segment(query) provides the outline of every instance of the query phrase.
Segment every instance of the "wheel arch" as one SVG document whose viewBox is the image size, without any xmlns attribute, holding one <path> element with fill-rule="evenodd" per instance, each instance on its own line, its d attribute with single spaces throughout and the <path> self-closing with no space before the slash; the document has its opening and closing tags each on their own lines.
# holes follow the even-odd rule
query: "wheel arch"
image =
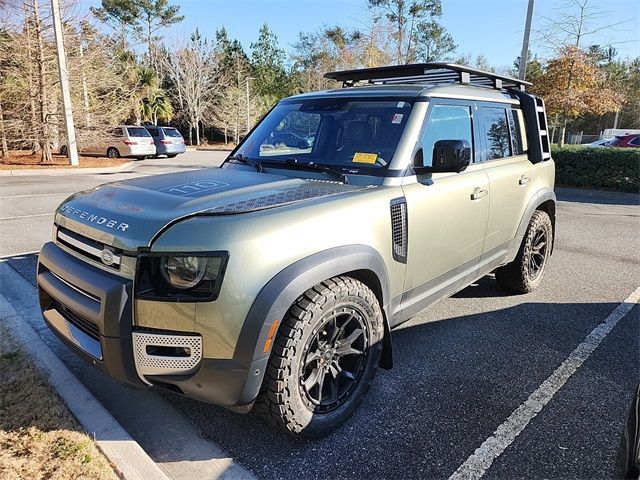
<svg viewBox="0 0 640 480">
<path fill-rule="evenodd" d="M 392 363 L 388 316 L 390 298 L 388 273 L 382 256 L 372 247 L 365 245 L 349 245 L 329 249 L 309 256 L 290 265 L 274 276 L 262 289 L 254 301 L 242 327 L 234 353 L 234 360 L 251 365 L 251 371 L 242 396 L 245 403 L 255 399 L 260 389 L 273 343 L 277 337 L 277 331 L 269 344 L 269 348 L 265 348 L 273 323 L 278 320 L 278 331 L 284 317 L 297 298 L 310 288 L 325 280 L 338 276 L 348 276 L 360 281 L 371 289 L 380 303 L 384 318 L 385 330 L 382 357 L 380 367 L 390 368 Z"/>
<path fill-rule="evenodd" d="M 556 234 L 556 196 L 554 191 L 550 188 L 544 188 L 536 192 L 529 201 L 526 207 L 518 228 L 516 236 L 515 249 L 519 248 L 533 214 L 537 210 L 543 211 L 549 215 L 552 223 L 552 237 L 551 254 L 553 251 Z"/>
</svg>

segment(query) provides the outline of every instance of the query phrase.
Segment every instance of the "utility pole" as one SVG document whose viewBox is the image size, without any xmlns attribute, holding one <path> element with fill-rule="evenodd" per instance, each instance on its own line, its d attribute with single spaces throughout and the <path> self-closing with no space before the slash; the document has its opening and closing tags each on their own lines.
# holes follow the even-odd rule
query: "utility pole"
<svg viewBox="0 0 640 480">
<path fill-rule="evenodd" d="M 246 80 L 246 131 L 247 135 L 250 130 L 250 105 L 249 84 L 250 80 L 254 80 L 254 77 L 247 77 Z"/>
<path fill-rule="evenodd" d="M 528 56 L 530 33 L 531 29 L 532 17 L 534 5 L 534 0 L 528 0 L 528 6 L 525 26 L 522 49 L 520 57 L 519 74 L 519 79 L 523 80 L 525 79 L 527 63 L 528 63 Z"/>
<path fill-rule="evenodd" d="M 78 166 L 79 164 L 76 139 L 73 118 L 70 91 L 65 49 L 64 50 L 62 23 L 60 17 L 60 11 L 59 0 L 51 0 L 52 12 L 56 45 L 61 89 L 62 93 L 63 107 L 63 113 L 67 137 L 69 158 L 71 166 Z"/>
</svg>

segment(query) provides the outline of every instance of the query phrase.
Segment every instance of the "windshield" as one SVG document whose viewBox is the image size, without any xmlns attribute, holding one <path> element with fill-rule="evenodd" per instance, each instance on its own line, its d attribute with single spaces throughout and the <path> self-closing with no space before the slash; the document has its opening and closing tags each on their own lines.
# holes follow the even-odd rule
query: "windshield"
<svg viewBox="0 0 640 480">
<path fill-rule="evenodd" d="M 384 171 L 391 160 L 407 122 L 413 104 L 405 99 L 357 99 L 326 98 L 284 102 L 278 104 L 256 128 L 235 154 L 263 163 L 295 161 L 325 165 L 349 173 L 375 174 L 377 170 Z"/>
</svg>

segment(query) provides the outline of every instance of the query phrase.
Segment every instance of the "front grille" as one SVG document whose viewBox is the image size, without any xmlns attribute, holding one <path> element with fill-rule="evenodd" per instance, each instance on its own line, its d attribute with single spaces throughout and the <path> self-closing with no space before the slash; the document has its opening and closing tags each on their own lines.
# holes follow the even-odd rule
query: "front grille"
<svg viewBox="0 0 640 480">
<path fill-rule="evenodd" d="M 86 334 L 99 341 L 100 335 L 99 327 L 94 323 L 80 315 L 72 311 L 57 301 L 53 301 L 53 306 L 64 318 Z"/>
<path fill-rule="evenodd" d="M 59 227 L 57 233 L 57 242 L 77 252 L 84 256 L 115 270 L 119 270 L 122 256 L 122 250 L 114 248 L 103 243 L 94 240 L 67 229 Z M 110 250 L 113 262 L 109 264 L 105 263 L 101 255 L 104 250 Z"/>
<path fill-rule="evenodd" d="M 391 205 L 390 209 L 391 215 L 392 238 L 393 259 L 406 264 L 408 248 L 408 235 L 407 212 L 407 208 L 406 199 L 402 198 L 391 200 Z"/>
</svg>

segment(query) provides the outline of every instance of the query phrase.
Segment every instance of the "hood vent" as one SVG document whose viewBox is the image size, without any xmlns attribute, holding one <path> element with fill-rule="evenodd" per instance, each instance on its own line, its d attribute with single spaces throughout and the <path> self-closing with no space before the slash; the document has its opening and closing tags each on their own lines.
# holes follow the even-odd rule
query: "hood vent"
<svg viewBox="0 0 640 480">
<path fill-rule="evenodd" d="M 390 206 L 392 233 L 392 248 L 394 260 L 406 264 L 407 260 L 408 246 L 408 234 L 407 211 L 407 205 L 406 200 L 403 196 L 402 198 L 393 199 Z"/>
<path fill-rule="evenodd" d="M 217 214 L 234 214 L 245 213 L 294 203 L 310 199 L 335 195 L 363 190 L 370 187 L 344 184 L 337 184 L 326 182 L 310 182 L 282 191 L 222 205 L 213 208 L 206 211 L 206 213 Z"/>
</svg>

